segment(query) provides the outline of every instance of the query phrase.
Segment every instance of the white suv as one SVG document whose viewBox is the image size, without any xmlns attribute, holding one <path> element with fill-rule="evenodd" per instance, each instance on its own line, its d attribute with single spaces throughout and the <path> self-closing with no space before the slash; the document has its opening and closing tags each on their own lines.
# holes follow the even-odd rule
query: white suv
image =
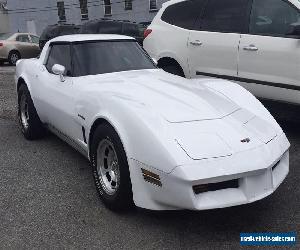
<svg viewBox="0 0 300 250">
<path fill-rule="evenodd" d="M 177 0 L 173 0 L 165 3 L 145 33 L 144 47 L 152 58 L 158 61 L 158 66 L 169 72 L 190 78 L 203 77 L 214 77 L 232 80 L 237 82 L 259 97 L 293 103 L 300 104 L 300 0 Z"/>
</svg>

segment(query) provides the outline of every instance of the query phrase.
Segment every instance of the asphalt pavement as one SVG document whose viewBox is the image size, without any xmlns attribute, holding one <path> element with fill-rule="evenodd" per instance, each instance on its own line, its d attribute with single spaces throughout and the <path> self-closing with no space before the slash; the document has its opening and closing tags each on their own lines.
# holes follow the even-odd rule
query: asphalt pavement
<svg viewBox="0 0 300 250">
<path fill-rule="evenodd" d="M 21 134 L 16 117 L 16 102 L 13 78 L 14 67 L 2 66 L 0 70 L 0 226 L 0 249 L 128 249 L 233 249 L 246 248 L 240 246 L 239 237 L 240 232 L 285 232 L 296 231 L 298 235 L 298 244 L 295 248 L 299 248 L 300 218 L 300 122 L 294 122 L 294 115 L 287 117 L 288 110 L 275 107 L 272 112 L 278 118 L 291 143 L 290 158 L 290 172 L 287 178 L 275 193 L 265 199 L 251 204 L 229 208 L 195 212 L 193 211 L 154 212 L 138 209 L 122 214 L 115 213 L 105 208 L 99 199 L 94 185 L 91 171 L 87 160 L 69 146 L 51 134 L 43 139 L 32 142 L 26 141 Z"/>
</svg>

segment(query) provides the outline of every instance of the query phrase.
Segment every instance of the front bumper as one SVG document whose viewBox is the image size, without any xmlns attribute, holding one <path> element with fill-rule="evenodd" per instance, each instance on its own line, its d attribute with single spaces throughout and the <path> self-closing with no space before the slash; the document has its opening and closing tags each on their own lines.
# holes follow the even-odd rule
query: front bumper
<svg viewBox="0 0 300 250">
<path fill-rule="evenodd" d="M 258 148 L 227 157 L 197 161 L 190 165 L 176 167 L 171 173 L 166 174 L 150 167 L 146 169 L 159 175 L 161 183 L 161 187 L 148 182 L 143 183 L 144 195 L 134 195 L 134 199 L 137 206 L 149 209 L 158 210 L 191 209 L 189 210 L 202 210 L 227 207 L 249 203 L 259 200 L 273 193 L 283 181 L 286 177 L 289 171 L 289 154 L 288 150 L 290 145 L 285 135 L 283 134 L 272 141 Z M 197 194 L 192 187 L 203 184 L 225 182 L 237 179 L 238 183 L 238 187 L 230 188 L 223 188 L 213 191 L 202 192 Z M 140 168 L 146 168 L 143 164 Z M 143 191 L 140 188 L 139 193 Z"/>
</svg>

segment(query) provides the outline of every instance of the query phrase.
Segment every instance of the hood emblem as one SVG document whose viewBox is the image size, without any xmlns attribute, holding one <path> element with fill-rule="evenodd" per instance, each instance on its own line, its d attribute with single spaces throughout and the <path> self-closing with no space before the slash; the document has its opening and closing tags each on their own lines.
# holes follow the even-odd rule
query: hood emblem
<svg viewBox="0 0 300 250">
<path fill-rule="evenodd" d="M 244 138 L 246 139 L 242 139 L 241 142 L 244 143 L 249 143 L 251 141 L 250 138 Z"/>
</svg>

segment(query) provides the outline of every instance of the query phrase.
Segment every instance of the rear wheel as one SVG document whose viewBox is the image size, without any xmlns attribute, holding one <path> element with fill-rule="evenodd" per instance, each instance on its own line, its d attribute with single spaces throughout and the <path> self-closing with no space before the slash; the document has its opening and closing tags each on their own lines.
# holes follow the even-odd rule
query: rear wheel
<svg viewBox="0 0 300 250">
<path fill-rule="evenodd" d="M 169 73 L 183 77 L 184 77 L 184 73 L 182 69 L 176 65 L 163 65 L 161 68 L 165 71 Z"/>
<path fill-rule="evenodd" d="M 42 123 L 39 118 L 36 110 L 27 87 L 25 84 L 22 84 L 19 89 L 18 92 L 18 115 L 20 126 L 21 126 L 21 130 L 25 138 L 29 140 L 32 140 L 40 138 L 44 135 L 45 131 L 45 130 Z"/>
<path fill-rule="evenodd" d="M 106 206 L 113 210 L 127 210 L 133 206 L 132 191 L 128 164 L 126 154 L 120 139 L 118 135 L 112 127 L 108 124 L 101 124 L 95 131 L 92 139 L 91 148 L 91 161 L 93 170 L 93 174 L 97 190 L 102 200 Z"/>
<path fill-rule="evenodd" d="M 12 65 L 16 65 L 17 61 L 20 59 L 21 59 L 20 53 L 17 51 L 12 51 L 9 53 L 8 60 L 11 66 Z"/>
</svg>

